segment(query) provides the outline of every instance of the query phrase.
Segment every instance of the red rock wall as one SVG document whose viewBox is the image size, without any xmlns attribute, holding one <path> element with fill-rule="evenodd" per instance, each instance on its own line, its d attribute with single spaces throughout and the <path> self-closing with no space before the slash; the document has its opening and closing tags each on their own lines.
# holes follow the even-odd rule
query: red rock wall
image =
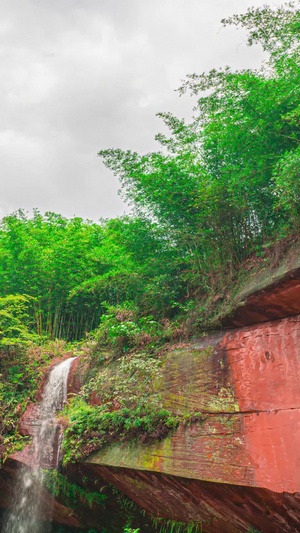
<svg viewBox="0 0 300 533">
<path fill-rule="evenodd" d="M 133 501 L 155 515 L 183 522 L 202 521 L 202 533 L 247 533 L 252 526 L 262 533 L 277 533 L 296 532 L 300 531 L 300 495 L 280 494 L 263 489 L 188 479 L 150 472 L 128 469 L 86 464 L 81 466 L 82 471 L 88 478 L 97 475 L 127 494 Z"/>
<path fill-rule="evenodd" d="M 265 487 L 275 491 L 300 492 L 300 315 L 286 319 L 279 320 L 230 332 L 224 338 L 220 346 L 227 352 L 232 371 L 236 397 L 238 399 L 240 411 L 248 414 L 244 418 L 245 448 L 250 458 L 253 469 L 253 486 Z"/>
<path fill-rule="evenodd" d="M 205 521 L 203 532 L 247 532 L 251 525 L 264 533 L 295 532 L 300 531 L 299 513 L 300 471 L 300 315 L 292 317 L 229 331 L 218 337 L 210 337 L 169 354 L 163 366 L 157 386 L 161 391 L 164 406 L 176 413 L 188 410 L 199 410 L 206 416 L 204 421 L 181 427 L 168 439 L 148 445 L 119 443 L 88 457 L 89 467 L 122 490 L 136 502 L 155 514 L 173 519 Z"/>
<path fill-rule="evenodd" d="M 282 283 L 260 292 L 260 301 L 257 294 L 253 295 L 235 318 L 231 318 L 233 324 L 256 321 L 264 323 L 231 330 L 214 336 L 208 336 L 198 342 L 174 351 L 167 356 L 156 384 L 156 391 L 160 391 L 163 405 L 176 414 L 191 411 L 204 413 L 206 420 L 181 427 L 168 439 L 150 445 L 119 443 L 91 456 L 83 467 L 87 472 L 102 478 L 126 493 L 138 504 L 157 515 L 181 521 L 198 520 L 204 522 L 203 531 L 214 533 L 237 533 L 248 531 L 251 524 L 264 533 L 295 532 L 300 530 L 300 315 L 265 322 L 266 318 L 277 318 L 284 313 L 300 312 L 300 286 L 299 277 L 292 275 L 289 286 Z M 77 388 L 75 365 L 70 377 L 69 388 Z M 30 411 L 23 421 L 24 432 L 30 427 Z"/>
<path fill-rule="evenodd" d="M 298 265 L 298 267 L 284 273 L 284 266 L 282 273 L 278 276 L 273 283 L 270 283 L 272 279 L 272 274 L 270 270 L 269 275 L 269 283 L 265 282 L 265 287 L 259 290 L 253 291 L 241 302 L 238 298 L 235 304 L 238 306 L 232 314 L 224 318 L 222 322 L 225 327 L 241 327 L 247 325 L 260 323 L 288 317 L 296 315 L 300 313 L 300 279 L 299 256 L 290 262 Z M 255 273 L 253 279 L 255 284 L 256 278 Z"/>
</svg>

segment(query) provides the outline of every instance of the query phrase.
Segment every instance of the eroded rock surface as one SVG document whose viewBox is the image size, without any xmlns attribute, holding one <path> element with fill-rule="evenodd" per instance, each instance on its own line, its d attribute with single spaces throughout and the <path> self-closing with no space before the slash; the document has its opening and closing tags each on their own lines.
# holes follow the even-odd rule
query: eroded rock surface
<svg viewBox="0 0 300 533">
<path fill-rule="evenodd" d="M 133 443 L 117 443 L 91 455 L 86 462 L 69 469 L 69 475 L 99 480 L 104 485 L 109 483 L 121 490 L 140 506 L 155 515 L 178 521 L 199 521 L 203 523 L 203 532 L 212 533 L 247 532 L 251 526 L 264 533 L 300 532 L 300 313 L 300 270 L 294 270 L 260 291 L 249 295 L 236 313 L 224 321 L 229 329 L 202 338 L 172 351 L 166 356 L 155 384 L 156 391 L 160 393 L 162 406 L 172 411 L 174 415 L 189 412 L 197 413 L 197 418 L 181 426 L 166 439 L 149 444 Z M 29 433 L 34 426 L 35 408 L 31 407 L 22 421 L 23 431 Z M 77 391 L 79 386 L 74 366 L 69 387 Z M 64 523 L 66 513 L 57 507 L 54 518 L 58 522 Z M 100 527 L 105 520 L 103 510 L 95 526 Z M 1 485 L 5 484 L 9 471 L 3 471 Z M 27 462 L 23 455 L 16 455 L 12 459 Z M 73 516 L 83 527 L 82 518 Z M 5 504 L 2 491 L 1 505 Z M 239 324 L 245 327 L 231 328 Z"/>
<path fill-rule="evenodd" d="M 298 268 L 287 273 L 264 288 L 256 291 L 252 294 L 246 295 L 244 300 L 240 301 L 236 310 L 229 316 L 222 320 L 223 326 L 236 327 L 259 323 L 278 319 L 293 316 L 300 313 L 300 269 Z"/>
<path fill-rule="evenodd" d="M 157 382 L 163 399 L 163 405 L 174 412 L 195 411 L 202 413 L 203 419 L 197 422 L 180 426 L 176 432 L 163 441 L 149 444 L 127 443 L 115 444 L 90 456 L 87 461 L 110 479 L 115 479 L 107 473 L 122 467 L 124 475 L 118 470 L 115 482 L 140 505 L 146 506 L 140 483 L 135 484 L 134 479 L 142 475 L 150 486 L 155 472 L 155 488 L 150 489 L 152 506 L 148 509 L 169 518 L 177 518 L 181 491 L 186 494 L 185 484 L 192 483 L 194 496 L 197 486 L 199 490 L 198 504 L 191 505 L 192 497 L 186 496 L 189 520 L 205 520 L 205 531 L 246 531 L 255 523 L 260 531 L 299 531 L 298 514 L 300 483 L 300 315 L 289 318 L 232 330 L 217 336 L 212 336 L 170 353 L 167 357 Z M 237 529 L 233 529 L 232 523 L 226 526 L 215 518 L 216 512 L 223 516 L 231 498 L 241 503 L 235 507 Z M 160 473 L 162 486 L 169 479 L 169 490 L 172 495 L 163 509 L 163 494 L 165 489 L 161 489 L 161 501 L 154 504 Z M 213 504 L 204 510 L 200 486 L 205 481 L 205 502 L 210 494 Z M 221 495 L 218 501 L 213 498 L 217 487 Z M 244 506 L 250 506 L 251 510 L 246 516 Z M 267 508 L 269 513 L 268 520 L 263 516 Z M 188 518 L 182 508 L 179 514 Z M 208 514 L 214 519 L 208 523 Z M 226 490 L 231 495 L 225 499 Z M 247 502 L 242 504 L 244 496 Z"/>
<path fill-rule="evenodd" d="M 234 484 L 225 484 L 185 478 L 147 471 L 88 464 L 84 471 L 87 476 L 96 475 L 106 480 L 127 494 L 134 501 L 155 515 L 174 519 L 181 522 L 197 521 L 202 522 L 202 532 L 207 533 L 235 533 L 248 532 L 251 527 L 266 533 L 273 533 L 296 532 L 300 531 L 300 494 L 277 493 L 268 490 L 242 486 Z"/>
</svg>

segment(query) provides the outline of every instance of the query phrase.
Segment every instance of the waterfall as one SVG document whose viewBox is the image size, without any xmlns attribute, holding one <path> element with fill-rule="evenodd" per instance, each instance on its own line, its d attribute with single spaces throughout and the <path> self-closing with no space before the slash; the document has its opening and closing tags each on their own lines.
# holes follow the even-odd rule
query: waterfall
<svg viewBox="0 0 300 533">
<path fill-rule="evenodd" d="M 56 413 L 61 410 L 67 398 L 67 384 L 69 371 L 74 358 L 70 358 L 55 366 L 52 370 L 42 394 L 42 398 L 39 404 L 37 425 L 33 440 L 32 467 L 22 466 L 16 481 L 14 498 L 4 526 L 3 533 L 43 533 L 47 531 L 46 523 L 41 520 L 41 515 L 51 521 L 51 509 L 43 507 L 43 493 L 42 486 L 44 474 L 43 468 L 58 468 L 60 429 L 56 419 Z"/>
</svg>

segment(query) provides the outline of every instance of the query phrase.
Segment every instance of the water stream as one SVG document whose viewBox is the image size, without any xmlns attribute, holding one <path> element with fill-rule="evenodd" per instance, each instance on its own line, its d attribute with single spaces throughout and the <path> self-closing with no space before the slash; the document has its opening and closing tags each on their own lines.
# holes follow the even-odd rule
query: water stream
<svg viewBox="0 0 300 533">
<path fill-rule="evenodd" d="M 42 398 L 39 404 L 39 411 L 35 434 L 33 440 L 33 469 L 22 465 L 16 480 L 14 499 L 4 525 L 3 533 L 46 533 L 50 525 L 40 519 L 42 514 L 50 523 L 51 517 L 51 508 L 49 508 L 49 499 L 47 499 L 47 510 L 43 505 L 43 496 L 44 492 L 42 488 L 44 473 L 43 468 L 58 468 L 60 432 L 56 419 L 56 413 L 61 410 L 67 398 L 67 384 L 69 371 L 74 358 L 70 358 L 55 366 L 52 370 L 42 394 Z"/>
</svg>

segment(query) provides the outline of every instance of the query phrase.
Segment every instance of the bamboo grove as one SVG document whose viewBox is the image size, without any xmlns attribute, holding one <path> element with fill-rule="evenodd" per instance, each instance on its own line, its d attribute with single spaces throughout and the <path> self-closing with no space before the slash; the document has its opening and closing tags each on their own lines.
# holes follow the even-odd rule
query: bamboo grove
<svg viewBox="0 0 300 533">
<path fill-rule="evenodd" d="M 40 214 L 37 210 L 30 216 L 21 211 L 4 218 L 0 228 L 0 342 L 7 344 L 17 336 L 26 338 L 26 331 L 42 336 L 77 339 L 97 327 L 110 306 L 131 306 L 139 317 L 152 315 L 157 320 L 172 319 L 189 301 L 210 293 L 217 281 L 233 273 L 249 256 L 278 239 L 299 230 L 300 211 L 299 140 L 300 109 L 299 98 L 300 77 L 299 58 L 300 18 L 297 1 L 273 10 L 269 7 L 254 9 L 222 21 L 224 25 L 235 25 L 248 30 L 248 46 L 261 45 L 267 58 L 259 70 L 233 71 L 229 68 L 188 75 L 179 90 L 179 94 L 190 93 L 198 97 L 193 119 L 189 124 L 167 112 L 159 115 L 169 130 L 169 136 L 158 134 L 159 151 L 141 155 L 135 152 L 113 149 L 101 150 L 99 154 L 104 162 L 120 179 L 124 197 L 132 206 L 132 215 L 96 223 L 75 218 L 69 220 L 55 213 Z"/>
</svg>

